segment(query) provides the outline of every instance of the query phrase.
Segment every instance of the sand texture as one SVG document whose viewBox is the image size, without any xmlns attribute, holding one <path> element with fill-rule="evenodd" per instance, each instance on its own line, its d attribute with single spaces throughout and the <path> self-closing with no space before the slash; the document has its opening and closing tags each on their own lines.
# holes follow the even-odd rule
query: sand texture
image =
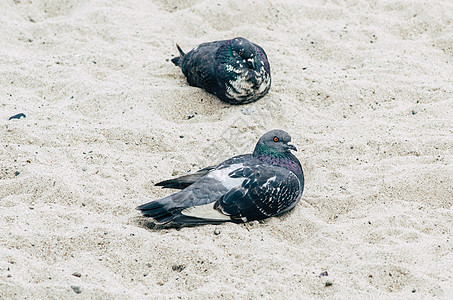
<svg viewBox="0 0 453 300">
<path fill-rule="evenodd" d="M 218 299 L 308 299 L 315 298 L 352 299 L 451 298 L 453 290 L 453 2 L 449 0 L 344 1 L 328 0 L 284 1 L 80 0 L 1 0 L 0 11 L 0 299 Z M 212 165 L 234 155 L 251 152 L 259 136 L 274 127 L 288 131 L 299 151 L 295 153 L 304 167 L 306 183 L 303 199 L 290 214 L 260 222 L 158 230 L 135 210 L 136 206 L 173 192 L 155 187 L 156 182 Z M 269 95 L 247 106 L 230 106 L 199 89 L 188 85 L 180 70 L 169 61 L 177 53 L 175 42 L 187 51 L 199 43 L 242 36 L 264 47 L 270 60 L 273 81 Z M 24 113 L 26 118 L 7 120 L 17 113 Z"/>
</svg>

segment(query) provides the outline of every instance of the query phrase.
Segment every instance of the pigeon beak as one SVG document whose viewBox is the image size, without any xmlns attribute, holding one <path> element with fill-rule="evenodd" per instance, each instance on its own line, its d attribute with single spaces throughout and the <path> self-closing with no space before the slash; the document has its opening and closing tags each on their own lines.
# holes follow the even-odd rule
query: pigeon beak
<svg viewBox="0 0 453 300">
<path fill-rule="evenodd" d="M 288 150 L 292 150 L 297 151 L 297 149 L 295 145 L 293 143 L 289 142 L 287 144 Z"/>
<path fill-rule="evenodd" d="M 246 60 L 248 65 L 251 69 L 255 69 L 255 63 L 254 58 L 249 58 Z"/>
</svg>

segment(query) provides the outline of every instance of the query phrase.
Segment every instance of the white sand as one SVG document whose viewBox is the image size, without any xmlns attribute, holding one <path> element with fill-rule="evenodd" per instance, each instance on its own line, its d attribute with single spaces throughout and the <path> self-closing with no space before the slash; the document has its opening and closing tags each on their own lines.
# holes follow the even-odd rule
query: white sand
<svg viewBox="0 0 453 300">
<path fill-rule="evenodd" d="M 293 298 L 449 298 L 453 293 L 453 2 L 449 0 L 427 1 L 255 1 L 39 0 L 0 0 L 0 299 L 114 298 L 118 299 L 165 298 Z M 289 215 L 247 225 L 229 224 L 172 230 L 150 230 L 134 207 L 172 192 L 154 187 L 153 183 L 216 163 L 237 154 L 251 152 L 259 135 L 272 128 L 286 129 L 292 136 L 307 177 L 303 201 Z M 266 49 L 272 67 L 273 85 L 268 96 L 248 106 L 229 106 L 201 90 L 188 85 L 179 69 L 166 60 L 176 54 L 175 42 L 187 51 L 201 42 L 244 36 Z M 9 116 L 23 112 L 27 118 L 8 121 Z M 76 285 L 81 293 L 77 295 L 71 287 Z M 328 276 L 317 276 L 327 270 Z"/>
</svg>

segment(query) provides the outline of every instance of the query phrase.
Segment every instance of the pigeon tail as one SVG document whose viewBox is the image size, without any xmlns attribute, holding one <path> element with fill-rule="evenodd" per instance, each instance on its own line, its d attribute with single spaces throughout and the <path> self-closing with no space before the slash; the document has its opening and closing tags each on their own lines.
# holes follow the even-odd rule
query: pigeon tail
<svg viewBox="0 0 453 300">
<path fill-rule="evenodd" d="M 144 216 L 153 218 L 155 223 L 158 225 L 164 225 L 170 223 L 182 225 L 184 224 L 191 225 L 218 224 L 223 223 L 231 219 L 222 218 L 212 219 L 207 219 L 199 218 L 194 216 L 186 215 L 182 212 L 184 208 L 169 209 L 165 208 L 165 204 L 164 204 L 158 200 L 137 207 L 137 209 L 141 211 Z"/>
<path fill-rule="evenodd" d="M 194 217 L 186 216 L 180 213 L 173 217 L 172 222 L 175 224 L 199 225 L 216 224 L 221 224 L 227 222 L 226 220 L 205 219 L 198 218 Z"/>
<path fill-rule="evenodd" d="M 175 57 L 170 60 L 177 66 L 181 66 L 181 61 L 182 59 L 185 55 L 184 51 L 182 50 L 178 44 L 176 44 L 176 46 L 178 50 L 180 55 L 179 57 Z"/>
<path fill-rule="evenodd" d="M 167 208 L 166 209 L 166 204 L 161 201 L 154 201 L 141 205 L 136 208 L 141 211 L 144 216 L 150 217 L 154 219 L 157 225 L 158 224 L 164 224 L 170 222 L 173 218 L 174 217 L 171 211 Z"/>
</svg>

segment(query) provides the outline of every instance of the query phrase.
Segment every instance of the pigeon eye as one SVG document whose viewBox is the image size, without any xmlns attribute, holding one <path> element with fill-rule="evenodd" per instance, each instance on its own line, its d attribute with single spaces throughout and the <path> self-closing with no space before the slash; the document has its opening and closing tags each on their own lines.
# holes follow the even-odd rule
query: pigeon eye
<svg viewBox="0 0 453 300">
<path fill-rule="evenodd" d="M 279 142 L 279 138 L 275 136 L 273 139 L 274 142 Z"/>
<path fill-rule="evenodd" d="M 241 57 L 243 53 L 240 51 L 238 53 Z"/>
</svg>

